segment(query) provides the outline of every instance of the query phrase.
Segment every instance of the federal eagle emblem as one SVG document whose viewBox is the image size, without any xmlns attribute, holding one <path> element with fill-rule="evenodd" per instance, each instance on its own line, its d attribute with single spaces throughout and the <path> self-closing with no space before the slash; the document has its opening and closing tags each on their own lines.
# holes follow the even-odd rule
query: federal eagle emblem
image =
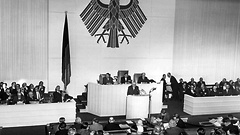
<svg viewBox="0 0 240 135">
<path fill-rule="evenodd" d="M 99 0 L 91 0 L 90 2 L 80 15 L 80 16 L 86 27 L 91 36 L 99 37 L 97 41 L 98 44 L 101 39 L 102 39 L 105 44 L 106 42 L 105 37 L 103 36 L 107 35 L 108 37 L 107 47 L 116 48 L 120 47 L 119 46 L 119 38 L 121 39 L 120 43 L 124 43 L 123 42 L 125 39 L 128 45 L 129 43 L 129 39 L 127 38 L 135 38 L 138 33 L 147 19 L 143 12 L 139 6 L 139 1 L 137 0 L 130 0 L 130 2 L 126 5 L 120 5 L 119 2 L 121 0 L 110 0 L 110 4 L 108 5 L 103 3 Z M 96 34 L 96 33 L 102 25 L 103 25 L 103 29 L 102 33 Z M 127 28 L 130 34 L 125 34 L 125 27 Z M 104 22 L 105 22 L 104 26 L 103 24 Z"/>
</svg>

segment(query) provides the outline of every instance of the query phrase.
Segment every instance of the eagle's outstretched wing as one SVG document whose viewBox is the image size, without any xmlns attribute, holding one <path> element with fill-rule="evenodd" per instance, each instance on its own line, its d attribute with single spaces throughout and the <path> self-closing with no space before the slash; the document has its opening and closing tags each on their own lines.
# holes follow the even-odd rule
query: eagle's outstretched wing
<svg viewBox="0 0 240 135">
<path fill-rule="evenodd" d="M 132 37 L 136 37 L 136 36 L 140 30 L 147 19 L 143 12 L 139 6 L 139 1 L 137 0 L 131 0 L 129 4 L 123 6 L 122 4 L 120 7 L 120 11 L 119 15 L 120 15 L 119 19 L 123 19 L 122 20 L 129 31 L 131 33 Z"/>
<path fill-rule="evenodd" d="M 109 17 L 108 5 L 107 5 L 103 3 L 99 0 L 91 0 L 90 2 L 80 15 L 80 16 L 82 19 L 88 30 L 88 31 L 91 35 L 92 36 L 96 33 L 99 28 L 106 19 L 108 17 Z"/>
</svg>

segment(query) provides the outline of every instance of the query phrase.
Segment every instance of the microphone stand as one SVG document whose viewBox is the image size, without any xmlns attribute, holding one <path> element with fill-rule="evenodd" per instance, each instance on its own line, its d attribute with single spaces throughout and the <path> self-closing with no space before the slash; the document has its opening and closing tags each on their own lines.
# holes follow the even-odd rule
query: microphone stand
<svg viewBox="0 0 240 135">
<path fill-rule="evenodd" d="M 148 95 L 149 97 L 148 110 L 148 118 L 150 118 L 151 105 L 151 92 L 153 91 L 150 90 Z"/>
<path fill-rule="evenodd" d="M 149 95 L 149 99 L 148 110 L 148 118 L 150 118 L 151 112 L 151 94 L 155 89 L 156 91 L 156 88 L 152 88 L 149 92 L 148 97 Z"/>
</svg>

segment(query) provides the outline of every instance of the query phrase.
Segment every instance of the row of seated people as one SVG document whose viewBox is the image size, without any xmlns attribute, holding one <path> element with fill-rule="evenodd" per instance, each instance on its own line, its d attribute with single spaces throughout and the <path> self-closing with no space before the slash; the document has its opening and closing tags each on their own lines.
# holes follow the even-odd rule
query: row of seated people
<svg viewBox="0 0 240 135">
<path fill-rule="evenodd" d="M 184 122 L 180 116 L 180 115 L 175 113 L 174 115 L 170 116 L 170 114 L 164 110 L 162 110 L 158 116 L 153 116 L 152 115 L 150 119 L 141 120 L 143 119 L 134 120 L 130 123 L 126 124 L 129 126 L 120 126 L 125 124 L 119 124 L 119 122 L 115 122 L 114 118 L 112 117 L 109 118 L 108 123 L 104 124 L 105 123 L 100 123 L 95 117 L 90 124 L 87 122 L 82 122 L 81 118 L 79 117 L 76 118 L 74 123 L 67 126 L 63 117 L 59 119 L 59 123 L 55 124 L 55 128 L 52 127 L 52 134 L 59 135 L 101 135 L 105 134 L 105 135 L 113 133 L 117 133 L 123 131 L 130 135 L 130 134 L 134 134 L 161 135 L 188 135 L 188 132 L 184 130 L 187 128 L 187 123 Z M 210 135 L 239 135 L 239 120 L 233 119 L 233 116 L 231 114 L 221 120 L 221 124 L 222 125 L 217 128 L 213 128 L 213 130 L 211 130 Z M 197 129 L 196 134 L 197 135 L 206 135 L 205 129 L 201 127 Z"/>
<path fill-rule="evenodd" d="M 225 96 L 236 95 L 240 95 L 240 81 L 239 77 L 235 82 L 232 80 L 227 81 L 224 77 L 220 83 L 216 82 L 213 86 L 212 84 L 211 87 L 207 86 L 205 82 L 202 77 L 200 77 L 198 82 L 195 81 L 194 78 L 191 78 L 189 82 L 185 81 L 181 78 L 179 80 L 178 87 L 177 96 L 182 102 L 183 100 L 184 94 L 186 94 L 197 97 L 212 96 Z M 167 85 L 165 78 L 166 80 L 166 75 L 164 74 L 161 80 L 165 83 L 163 83 L 163 88 L 164 92 L 163 93 L 163 100 L 165 100 L 169 98 L 169 93 L 172 93 L 168 91 L 166 87 Z"/>
<path fill-rule="evenodd" d="M 180 91 L 183 93 L 189 94 L 189 95 L 197 97 L 208 96 L 222 96 L 239 95 L 240 93 L 240 80 L 238 77 L 236 82 L 231 81 L 233 80 L 227 81 L 226 81 L 225 77 L 220 83 L 216 82 L 213 87 L 208 88 L 207 89 L 206 84 L 203 80 L 203 78 L 201 78 L 200 77 L 199 82 L 195 82 L 193 78 L 191 78 L 191 81 L 187 83 L 188 82 L 180 81 L 179 85 L 180 87 Z"/>
<path fill-rule="evenodd" d="M 62 117 L 60 119 L 59 117 L 59 122 L 57 125 L 55 124 L 51 127 L 52 129 L 52 133 L 56 135 L 93 135 L 102 135 L 108 133 L 105 131 L 117 130 L 121 130 L 121 127 L 117 124 L 115 123 L 115 119 L 112 117 L 110 117 L 108 123 L 103 126 L 104 125 L 100 124 L 98 119 L 96 118 L 94 118 L 90 124 L 87 122 L 82 122 L 81 118 L 80 117 L 76 117 L 75 122 L 72 124 L 67 126 L 66 122 L 65 124 L 65 119 L 66 118 Z"/>
<path fill-rule="evenodd" d="M 110 73 L 105 73 L 107 74 L 103 77 L 102 82 L 103 85 L 109 85 L 118 84 L 118 82 L 121 84 L 129 84 L 133 82 L 130 75 L 127 74 L 129 73 L 125 73 L 120 79 L 119 77 L 120 81 L 116 80 L 114 82 L 114 79 L 112 78 Z M 146 73 L 141 73 L 141 75 L 135 80 L 133 80 L 137 82 L 136 83 L 140 84 L 141 83 L 152 83 L 156 82 L 152 79 L 148 79 L 148 77 L 146 77 Z"/>
<path fill-rule="evenodd" d="M 43 94 L 45 91 L 45 86 L 44 86 L 42 81 L 40 81 L 38 85 L 34 86 L 35 85 L 31 84 L 28 86 L 27 87 L 27 83 L 23 83 L 22 85 L 15 83 L 17 82 L 12 82 L 10 87 L 7 86 L 7 83 L 1 82 L 0 85 L 0 101 L 3 105 L 4 103 L 12 105 L 10 104 L 24 103 L 28 104 L 32 101 L 39 100 L 37 101 L 42 101 L 43 99 Z"/>
<path fill-rule="evenodd" d="M 175 114 L 171 117 L 169 113 L 163 110 L 162 110 L 158 117 L 151 117 L 151 123 L 155 123 L 155 125 L 160 126 L 160 128 L 162 131 L 163 135 L 180 135 L 189 134 L 184 130 L 187 126 L 187 123 L 186 123 L 182 120 L 178 114 Z M 220 122 L 220 126 L 217 127 L 212 129 L 209 134 L 212 135 L 239 135 L 240 125 L 239 120 L 231 115 L 233 114 L 228 114 L 227 116 L 223 118 Z M 197 134 L 195 135 L 207 135 L 204 128 L 203 129 L 202 127 L 197 129 Z"/>
<path fill-rule="evenodd" d="M 128 123 L 128 126 L 120 126 L 125 124 L 119 124 L 119 122 L 115 122 L 115 120 L 113 117 L 109 117 L 108 123 L 107 124 L 99 123 L 99 122 L 95 117 L 89 125 L 87 122 L 82 122 L 81 118 L 77 117 L 72 125 L 66 126 L 65 120 L 64 116 L 59 119 L 59 123 L 56 125 L 55 123 L 55 130 L 53 126 L 52 127 L 52 132 L 56 135 L 68 135 L 68 133 L 74 131 L 74 135 L 99 135 L 117 132 L 122 132 L 124 131 L 130 135 L 131 134 L 146 134 L 155 135 L 159 134 L 164 135 L 177 135 L 181 133 L 183 134 L 187 134 L 184 130 L 184 128 L 186 128 L 185 124 L 178 114 L 174 114 L 171 118 L 170 115 L 164 110 L 163 109 L 159 115 L 160 116 L 155 117 L 153 116 L 149 119 L 141 120 L 143 119 L 136 120 L 131 123 Z"/>
<path fill-rule="evenodd" d="M 45 93 L 45 86 L 44 86 L 42 81 L 40 81 L 39 84 L 34 87 L 33 83 L 28 86 L 27 87 L 27 83 L 23 83 L 21 87 L 21 85 L 16 83 L 17 82 L 12 82 L 11 86 L 9 87 L 7 87 L 7 83 L 0 82 L 0 104 L 6 104 L 10 105 L 19 104 L 24 104 L 39 103 L 43 103 L 47 101 L 45 99 L 46 95 L 50 98 L 51 94 L 47 93 Z M 69 101 L 73 99 L 74 98 L 70 96 L 64 91 L 60 90 L 60 86 L 56 86 L 55 91 L 52 95 L 52 97 L 48 102 L 55 102 L 53 103 L 60 102 L 65 102 Z"/>
</svg>

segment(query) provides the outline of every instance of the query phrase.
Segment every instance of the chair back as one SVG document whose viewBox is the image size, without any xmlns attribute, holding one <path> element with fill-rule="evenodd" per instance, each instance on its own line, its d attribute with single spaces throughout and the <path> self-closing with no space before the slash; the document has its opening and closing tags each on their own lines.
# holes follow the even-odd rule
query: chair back
<svg viewBox="0 0 240 135">
<path fill-rule="evenodd" d="M 138 82 L 138 78 L 143 74 L 141 73 L 135 73 L 133 77 L 133 82 L 137 82 L 136 83 Z"/>
</svg>

